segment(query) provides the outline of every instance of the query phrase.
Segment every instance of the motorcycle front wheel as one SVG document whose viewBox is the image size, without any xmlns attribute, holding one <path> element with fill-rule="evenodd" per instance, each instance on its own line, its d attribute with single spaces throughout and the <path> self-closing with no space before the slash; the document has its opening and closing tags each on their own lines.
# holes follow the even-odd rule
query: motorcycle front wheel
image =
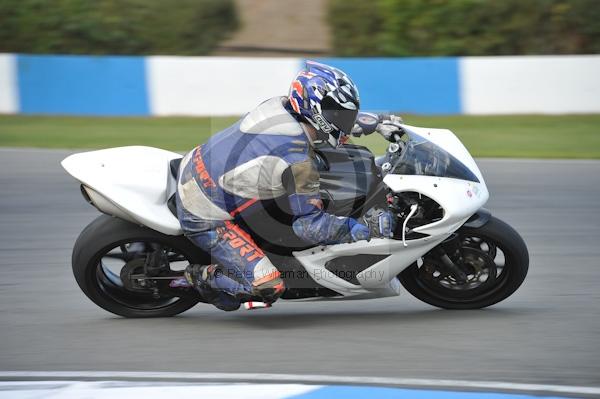
<svg viewBox="0 0 600 399">
<path fill-rule="evenodd" d="M 493 217 L 480 228 L 461 227 L 457 232 L 460 255 L 458 266 L 465 271 L 467 277 L 466 281 L 458 281 L 448 273 L 441 262 L 426 257 L 421 264 L 415 263 L 407 268 L 398 276 L 403 286 L 414 296 L 420 300 L 436 307 L 447 309 L 478 309 L 493 305 L 509 297 L 521 286 L 528 272 L 529 258 L 527 247 L 520 235 L 509 225 L 497 218 Z"/>
<path fill-rule="evenodd" d="M 169 286 L 171 279 L 182 276 L 184 268 L 191 263 L 201 263 L 206 261 L 204 254 L 183 236 L 169 236 L 115 217 L 101 215 L 89 224 L 81 233 L 74 246 L 72 257 L 72 265 L 74 276 L 80 288 L 91 301 L 102 308 L 114 314 L 129 318 L 160 317 L 174 316 L 191 308 L 202 299 L 192 288 L 173 288 Z M 161 267 L 151 269 L 149 259 L 154 259 L 152 265 Z"/>
</svg>

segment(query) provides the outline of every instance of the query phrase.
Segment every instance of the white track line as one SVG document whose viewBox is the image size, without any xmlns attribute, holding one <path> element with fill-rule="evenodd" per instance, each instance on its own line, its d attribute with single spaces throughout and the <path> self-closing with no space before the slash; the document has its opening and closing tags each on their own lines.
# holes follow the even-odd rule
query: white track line
<svg viewBox="0 0 600 399">
<path fill-rule="evenodd" d="M 443 388 L 470 389 L 482 389 L 492 391 L 503 391 L 574 394 L 587 395 L 600 395 L 600 387 L 593 387 L 535 384 L 483 381 L 468 381 L 458 380 L 402 378 L 317 375 L 272 374 L 264 373 L 203 373 L 181 372 L 121 372 L 99 371 L 84 371 L 80 372 L 64 371 L 47 372 L 43 371 L 0 371 L 0 379 L 50 379 L 54 378 L 65 379 L 121 379 L 177 381 L 208 382 L 222 381 L 233 382 L 264 382 L 322 384 L 380 385 L 438 389 Z"/>
</svg>

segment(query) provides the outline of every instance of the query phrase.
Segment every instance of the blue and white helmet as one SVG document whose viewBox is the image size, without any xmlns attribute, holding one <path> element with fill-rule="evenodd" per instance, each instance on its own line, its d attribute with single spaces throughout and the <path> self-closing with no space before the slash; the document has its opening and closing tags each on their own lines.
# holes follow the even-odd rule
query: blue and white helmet
<svg viewBox="0 0 600 399">
<path fill-rule="evenodd" d="M 318 134 L 317 138 L 326 141 L 334 147 L 338 146 L 342 137 L 350 134 L 359 110 L 359 96 L 357 87 L 345 72 L 333 67 L 312 61 L 307 61 L 304 69 L 300 71 L 292 83 L 289 95 L 289 99 L 292 110 L 317 129 Z"/>
</svg>

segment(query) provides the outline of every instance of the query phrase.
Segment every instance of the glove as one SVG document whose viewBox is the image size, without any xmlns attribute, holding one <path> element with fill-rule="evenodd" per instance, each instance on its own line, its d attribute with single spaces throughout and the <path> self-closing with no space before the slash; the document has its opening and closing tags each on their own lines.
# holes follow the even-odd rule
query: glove
<svg viewBox="0 0 600 399">
<path fill-rule="evenodd" d="M 366 226 L 368 226 L 370 238 L 380 237 L 381 238 L 389 238 L 393 237 L 395 228 L 396 220 L 392 212 L 381 208 L 373 207 L 363 217 Z"/>
<path fill-rule="evenodd" d="M 387 140 L 391 142 L 396 142 L 395 134 L 402 132 L 402 125 L 403 121 L 400 116 L 392 115 L 383 115 L 379 117 L 382 121 L 377 126 L 376 131 L 380 134 Z"/>
<path fill-rule="evenodd" d="M 362 224 L 355 220 L 351 219 L 351 223 L 350 234 L 353 242 L 359 241 L 364 240 L 370 241 L 370 230 L 368 226 Z"/>
<path fill-rule="evenodd" d="M 379 118 L 382 123 L 386 122 L 390 124 L 396 124 L 399 128 L 402 123 L 403 125 L 403 120 L 401 116 L 390 114 L 382 114 L 378 116 L 380 117 Z"/>
</svg>

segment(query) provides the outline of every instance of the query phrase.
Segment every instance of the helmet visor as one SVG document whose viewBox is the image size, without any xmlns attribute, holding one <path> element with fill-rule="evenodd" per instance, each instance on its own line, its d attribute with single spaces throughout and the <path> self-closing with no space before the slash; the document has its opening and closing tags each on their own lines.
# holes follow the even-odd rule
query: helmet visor
<svg viewBox="0 0 600 399">
<path fill-rule="evenodd" d="M 345 108 L 334 99 L 328 96 L 326 96 L 321 103 L 321 112 L 323 116 L 329 123 L 334 125 L 342 132 L 347 135 L 349 135 L 354 125 L 358 113 L 358 109 L 354 103 L 349 103 L 354 109 Z M 335 136 L 339 136 L 339 132 L 335 132 Z"/>
</svg>

